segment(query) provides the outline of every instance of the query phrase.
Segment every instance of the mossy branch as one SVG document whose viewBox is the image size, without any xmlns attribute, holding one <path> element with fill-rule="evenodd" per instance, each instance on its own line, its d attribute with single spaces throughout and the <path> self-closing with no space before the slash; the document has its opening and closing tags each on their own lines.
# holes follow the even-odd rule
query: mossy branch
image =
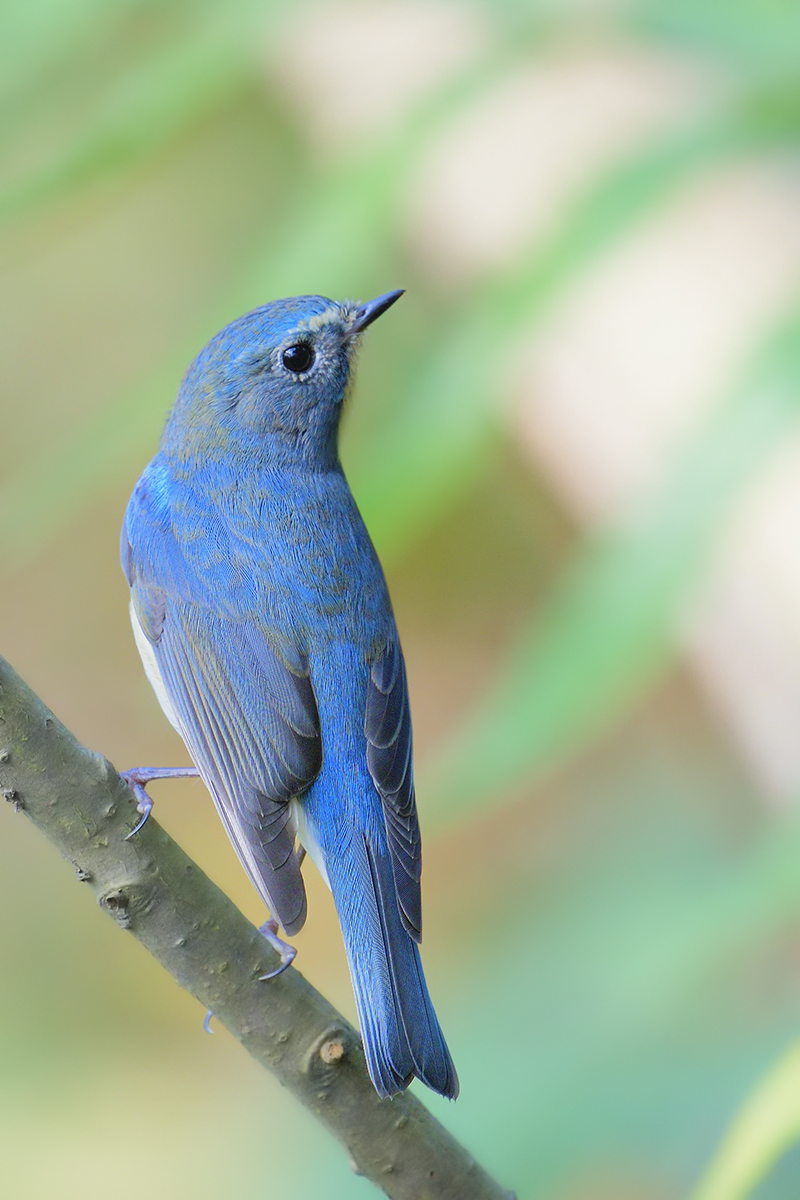
<svg viewBox="0 0 800 1200">
<path fill-rule="evenodd" d="M 381 1101 L 369 1080 L 357 1031 L 293 967 L 265 983 L 257 978 L 278 965 L 278 956 L 246 918 L 152 818 L 136 838 L 123 840 L 138 818 L 131 792 L 108 760 L 80 745 L 0 656 L 0 789 L 5 800 L 28 816 L 74 866 L 78 878 L 117 924 L 137 937 L 185 989 L 206 1005 L 256 1059 L 274 1073 L 346 1148 L 353 1167 L 396 1200 L 508 1200 L 511 1194 L 500 1188 L 415 1098 L 408 1094 Z"/>
</svg>

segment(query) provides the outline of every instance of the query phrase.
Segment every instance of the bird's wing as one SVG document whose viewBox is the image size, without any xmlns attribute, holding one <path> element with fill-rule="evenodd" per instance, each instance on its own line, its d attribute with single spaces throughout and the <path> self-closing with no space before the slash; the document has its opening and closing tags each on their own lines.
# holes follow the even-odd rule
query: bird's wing
<svg viewBox="0 0 800 1200">
<path fill-rule="evenodd" d="M 412 733 L 405 667 L 399 643 L 392 640 L 372 665 L 367 690 L 365 722 L 368 768 L 381 799 L 399 909 L 403 925 L 415 941 L 421 941 L 421 843 L 414 792 L 412 757 Z"/>
<path fill-rule="evenodd" d="M 131 588 L 134 615 L 152 648 L 159 673 L 182 736 L 213 797 L 242 863 L 272 912 L 289 935 L 302 928 L 306 913 L 305 891 L 295 853 L 295 820 L 291 801 L 311 784 L 321 768 L 322 752 L 318 712 L 306 662 L 294 646 L 271 638 L 255 615 L 233 616 L 227 588 L 232 570 L 243 587 L 247 577 L 227 561 L 216 538 L 215 603 L 206 586 L 197 581 L 171 530 L 167 527 L 152 489 L 139 488 L 129 507 L 123 535 L 123 560 Z"/>
</svg>

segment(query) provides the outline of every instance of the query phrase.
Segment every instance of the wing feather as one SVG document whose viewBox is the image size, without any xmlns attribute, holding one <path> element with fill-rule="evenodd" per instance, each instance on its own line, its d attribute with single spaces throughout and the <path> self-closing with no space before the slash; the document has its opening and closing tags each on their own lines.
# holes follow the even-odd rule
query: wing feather
<svg viewBox="0 0 800 1200">
<path fill-rule="evenodd" d="M 381 799 L 399 909 L 403 925 L 415 941 L 421 941 L 421 843 L 413 780 L 412 753 L 412 731 L 405 668 L 399 643 L 392 641 L 372 665 L 368 684 L 364 727 L 367 740 L 367 761 L 369 770 Z"/>
</svg>

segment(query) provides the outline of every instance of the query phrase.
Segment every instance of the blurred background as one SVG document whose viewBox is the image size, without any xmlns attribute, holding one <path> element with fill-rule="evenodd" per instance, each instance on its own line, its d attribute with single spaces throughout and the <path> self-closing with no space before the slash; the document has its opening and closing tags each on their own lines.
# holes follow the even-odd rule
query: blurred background
<svg viewBox="0 0 800 1200">
<path fill-rule="evenodd" d="M 409 665 L 425 852 L 425 968 L 463 1083 L 458 1104 L 424 1100 L 520 1200 L 797 1200 L 800 1168 L 800 722 L 800 9 L 788 0 L 327 0 L 10 0 L 0 8 L 0 650 L 79 738 L 123 767 L 187 761 L 145 681 L 132 640 L 116 545 L 126 497 L 151 454 L 185 366 L 220 325 L 269 298 L 306 292 L 364 299 L 401 285 L 409 294 L 369 335 L 343 438 L 343 461 L 386 568 Z M 350 1198 L 375 1195 L 330 1137 L 220 1029 L 204 1035 L 200 1007 L 99 911 L 37 832 L 7 806 L 0 817 L 0 1177 L 3 1194 L 16 1199 Z M 257 924 L 264 916 L 199 783 L 154 787 L 158 818 Z M 331 899 L 309 866 L 310 918 L 298 940 L 298 968 L 353 1019 L 354 1007 Z"/>
</svg>

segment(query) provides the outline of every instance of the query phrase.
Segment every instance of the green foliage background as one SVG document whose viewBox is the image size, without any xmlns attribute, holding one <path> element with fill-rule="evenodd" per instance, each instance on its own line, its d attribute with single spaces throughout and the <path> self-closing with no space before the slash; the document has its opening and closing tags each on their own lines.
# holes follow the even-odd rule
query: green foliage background
<svg viewBox="0 0 800 1200">
<path fill-rule="evenodd" d="M 510 441 L 500 410 L 505 357 L 603 252 L 616 245 L 689 184 L 720 163 L 796 153 L 800 129 L 800 9 L 781 0 L 641 0 L 606 8 L 486 1 L 483 53 L 422 97 L 391 129 L 323 157 L 281 88 L 267 50 L 288 23 L 314 19 L 282 0 L 12 0 L 0 10 L 0 310 L 2 650 L 80 737 L 124 765 L 185 761 L 136 663 L 116 559 L 117 529 L 130 487 L 151 453 L 184 365 L 220 324 L 269 297 L 306 292 L 367 297 L 402 284 L 410 294 L 371 335 L 345 436 L 345 466 L 388 571 L 408 655 L 419 748 L 420 802 L 426 838 L 426 959 L 431 985 L 462 1076 L 462 1099 L 431 1106 L 521 1200 L 657 1200 L 690 1195 L 743 1101 L 800 1030 L 797 925 L 800 908 L 800 824 L 794 814 L 767 810 L 677 658 L 675 628 L 735 500 L 800 417 L 800 313 L 788 310 L 633 526 L 581 535 Z M 0 1159 L 4 1194 L 23 1200 L 101 1195 L 160 1198 L 368 1196 L 324 1133 L 220 1033 L 206 1039 L 198 1007 L 91 907 L 68 871 L 11 810 L 0 815 Z M 403 217 L 407 178 L 456 116 L 513 70 L 577 34 L 668 48 L 724 75 L 724 97 L 591 180 L 546 239 L 459 290 L 438 287 L 409 254 Z M 792 1050 L 752 1097 L 697 1194 L 698 1200 L 789 1200 L 800 1187 L 800 1067 Z M 159 818 L 256 920 L 262 918 L 205 797 L 190 783 L 157 795 Z M 350 1014 L 353 1007 L 330 899 L 313 878 L 309 926 L 299 939 L 301 969 Z"/>
</svg>

